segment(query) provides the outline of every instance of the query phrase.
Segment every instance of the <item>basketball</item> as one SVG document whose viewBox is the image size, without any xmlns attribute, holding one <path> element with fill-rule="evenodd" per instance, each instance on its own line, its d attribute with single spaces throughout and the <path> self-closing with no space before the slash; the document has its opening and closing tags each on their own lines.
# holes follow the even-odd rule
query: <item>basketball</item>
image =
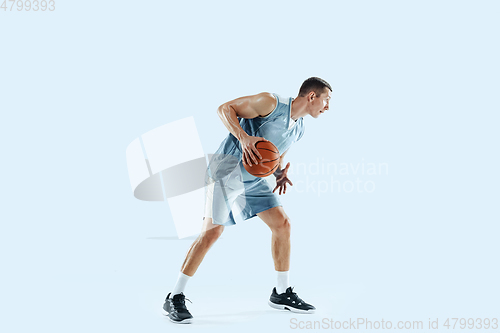
<svg viewBox="0 0 500 333">
<path fill-rule="evenodd" d="M 265 177 L 270 175 L 274 173 L 278 167 L 280 158 L 280 154 L 276 146 L 272 143 L 268 141 L 258 141 L 255 145 L 263 159 L 258 160 L 258 164 L 253 164 L 252 162 L 252 167 L 245 163 L 243 163 L 244 168 L 252 175 L 258 177 Z"/>
</svg>

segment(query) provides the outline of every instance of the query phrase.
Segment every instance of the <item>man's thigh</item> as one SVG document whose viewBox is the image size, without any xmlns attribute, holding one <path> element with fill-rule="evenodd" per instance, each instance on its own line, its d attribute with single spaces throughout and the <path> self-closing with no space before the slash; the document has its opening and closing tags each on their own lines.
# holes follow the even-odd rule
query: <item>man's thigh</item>
<svg viewBox="0 0 500 333">
<path fill-rule="evenodd" d="M 221 181 L 211 183 L 206 186 L 205 205 L 204 217 L 214 219 L 216 224 L 227 224 L 234 205 L 238 198 L 244 195 L 245 189 L 243 183 L 239 180 L 235 180 L 231 179 L 226 185 Z"/>
</svg>

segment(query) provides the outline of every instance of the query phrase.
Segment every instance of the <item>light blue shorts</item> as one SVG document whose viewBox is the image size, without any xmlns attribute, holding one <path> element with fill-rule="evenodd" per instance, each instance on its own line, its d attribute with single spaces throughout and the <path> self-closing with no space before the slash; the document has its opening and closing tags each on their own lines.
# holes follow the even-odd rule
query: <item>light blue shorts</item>
<svg viewBox="0 0 500 333">
<path fill-rule="evenodd" d="M 256 216 L 256 214 L 277 206 L 282 206 L 277 194 L 273 193 L 273 189 L 267 180 L 264 178 L 253 177 L 254 180 L 244 181 L 239 166 L 228 176 L 214 182 L 210 182 L 205 188 L 206 199 L 205 200 L 205 212 L 204 217 L 211 217 L 214 224 L 229 226 Z"/>
</svg>

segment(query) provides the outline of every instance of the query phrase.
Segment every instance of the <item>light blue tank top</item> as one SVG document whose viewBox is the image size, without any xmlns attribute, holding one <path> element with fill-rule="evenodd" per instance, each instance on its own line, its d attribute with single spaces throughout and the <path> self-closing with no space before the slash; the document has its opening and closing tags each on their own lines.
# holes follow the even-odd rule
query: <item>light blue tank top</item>
<svg viewBox="0 0 500 333">
<path fill-rule="evenodd" d="M 278 149 L 281 156 L 293 143 L 301 139 L 305 129 L 302 117 L 296 120 L 295 124 L 290 127 L 293 121 L 290 116 L 291 110 L 292 97 L 284 98 L 274 93 L 273 94 L 277 100 L 276 108 L 268 115 L 264 117 L 258 117 L 250 119 L 240 118 L 240 125 L 245 132 L 252 136 L 262 137 L 272 142 Z M 214 180 L 218 180 L 230 174 L 239 165 L 243 181 L 251 181 L 259 178 L 250 174 L 244 169 L 242 161 L 242 151 L 240 141 L 230 132 L 222 142 L 212 158 L 207 169 L 207 174 Z"/>
</svg>

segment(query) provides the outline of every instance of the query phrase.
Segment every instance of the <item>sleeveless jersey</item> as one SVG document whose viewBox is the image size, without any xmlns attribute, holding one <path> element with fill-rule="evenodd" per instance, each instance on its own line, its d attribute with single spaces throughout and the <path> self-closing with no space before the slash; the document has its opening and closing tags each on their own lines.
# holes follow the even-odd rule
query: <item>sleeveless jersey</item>
<svg viewBox="0 0 500 333">
<path fill-rule="evenodd" d="M 290 117 L 291 111 L 292 97 L 284 98 L 274 93 L 273 94 L 277 101 L 276 107 L 271 113 L 264 117 L 258 117 L 250 119 L 240 118 L 240 125 L 247 134 L 253 136 L 262 137 L 270 141 L 276 146 L 281 156 L 293 143 L 301 139 L 305 129 L 302 116 L 294 122 Z M 221 179 L 232 173 L 235 168 L 239 167 L 241 171 L 241 181 L 247 182 L 260 179 L 248 173 L 244 168 L 242 161 L 242 151 L 241 144 L 237 138 L 230 132 L 222 142 L 212 158 L 207 169 L 207 174 L 212 181 L 216 181 Z"/>
</svg>

